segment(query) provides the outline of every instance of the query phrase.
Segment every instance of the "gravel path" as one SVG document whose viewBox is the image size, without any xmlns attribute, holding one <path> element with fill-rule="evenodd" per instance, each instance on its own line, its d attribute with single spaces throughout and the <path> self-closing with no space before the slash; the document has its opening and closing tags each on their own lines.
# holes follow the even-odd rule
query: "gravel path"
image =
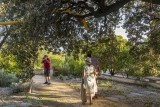
<svg viewBox="0 0 160 107">
<path fill-rule="evenodd" d="M 42 84 L 44 81 L 44 77 L 40 76 L 35 76 L 33 79 L 35 83 L 33 93 L 35 93 L 35 95 L 41 97 L 42 105 L 44 107 L 89 107 L 87 106 L 92 107 L 127 107 L 127 105 L 120 103 L 122 102 L 118 102 L 110 100 L 109 100 L 102 98 L 101 97 L 93 102 L 94 104 L 90 106 L 88 102 L 86 105 L 82 105 L 81 103 L 80 96 L 80 92 L 77 91 L 69 86 L 65 83 L 58 79 L 54 78 L 51 85 L 48 85 Z"/>
<path fill-rule="evenodd" d="M 99 93 L 101 96 L 96 100 L 94 100 L 93 105 L 89 105 L 88 101 L 86 105 L 82 105 L 81 103 L 80 96 L 80 81 L 78 80 L 66 80 L 62 81 L 54 77 L 51 82 L 51 85 L 42 84 L 44 83 L 44 77 L 41 75 L 36 75 L 33 79 L 34 83 L 33 85 L 33 89 L 31 94 L 25 93 L 21 93 L 15 94 L 8 96 L 4 96 L 0 95 L 0 107 L 160 107 L 160 90 L 144 87 L 133 85 L 123 84 L 111 81 L 99 81 Z"/>
</svg>

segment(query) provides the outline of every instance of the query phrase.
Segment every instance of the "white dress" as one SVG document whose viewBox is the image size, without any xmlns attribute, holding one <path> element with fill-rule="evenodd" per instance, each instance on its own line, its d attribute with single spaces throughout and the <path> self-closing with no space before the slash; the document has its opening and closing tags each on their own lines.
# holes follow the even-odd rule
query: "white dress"
<svg viewBox="0 0 160 107">
<path fill-rule="evenodd" d="M 92 65 L 88 66 L 87 64 L 84 68 L 85 75 L 84 80 L 84 84 L 86 89 L 86 93 L 90 95 L 95 95 L 95 94 L 97 91 L 97 86 L 94 73 L 94 66 Z"/>
</svg>

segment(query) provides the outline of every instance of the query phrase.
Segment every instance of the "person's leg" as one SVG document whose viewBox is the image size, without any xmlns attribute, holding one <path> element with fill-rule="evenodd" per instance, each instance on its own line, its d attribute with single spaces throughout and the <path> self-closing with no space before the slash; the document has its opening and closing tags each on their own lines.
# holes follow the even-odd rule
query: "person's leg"
<svg viewBox="0 0 160 107">
<path fill-rule="evenodd" d="M 47 70 L 47 79 L 49 85 L 50 83 L 50 70 Z"/>
<path fill-rule="evenodd" d="M 92 102 L 92 95 L 90 93 L 89 97 L 90 105 L 94 104 Z"/>
<path fill-rule="evenodd" d="M 50 82 L 50 76 L 47 76 L 47 80 L 49 84 Z"/>
<path fill-rule="evenodd" d="M 47 75 L 45 76 L 46 82 L 48 82 L 48 76 Z"/>
<path fill-rule="evenodd" d="M 46 70 L 44 70 L 44 74 L 45 80 L 44 84 L 47 84 L 48 83 L 47 78 Z"/>
<path fill-rule="evenodd" d="M 97 100 L 98 98 L 98 84 L 97 86 L 98 82 L 98 74 L 95 79 L 96 83 L 95 81 L 95 96 L 94 96 Z"/>
<path fill-rule="evenodd" d="M 48 81 L 50 82 L 50 74 L 48 77 Z"/>
<path fill-rule="evenodd" d="M 48 83 L 47 78 L 45 75 L 46 82 L 45 80 L 44 84 L 47 84 Z"/>
</svg>

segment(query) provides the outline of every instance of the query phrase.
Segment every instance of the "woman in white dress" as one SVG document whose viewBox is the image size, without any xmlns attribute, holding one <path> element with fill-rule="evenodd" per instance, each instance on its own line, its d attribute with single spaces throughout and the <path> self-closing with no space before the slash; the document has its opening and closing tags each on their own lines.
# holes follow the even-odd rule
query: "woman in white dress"
<svg viewBox="0 0 160 107">
<path fill-rule="evenodd" d="M 85 61 L 86 62 L 86 66 L 85 64 L 83 72 L 82 74 L 82 77 L 84 81 L 84 87 L 86 90 L 86 92 L 89 96 L 89 100 L 91 105 L 92 103 L 92 99 L 95 94 L 97 91 L 97 87 L 95 77 L 96 72 L 94 66 L 92 65 L 91 58 L 87 57 Z"/>
</svg>

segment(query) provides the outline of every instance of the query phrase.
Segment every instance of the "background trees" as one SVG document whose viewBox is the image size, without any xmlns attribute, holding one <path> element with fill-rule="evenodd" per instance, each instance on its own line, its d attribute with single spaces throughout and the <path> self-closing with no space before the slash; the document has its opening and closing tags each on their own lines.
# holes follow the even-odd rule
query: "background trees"
<svg viewBox="0 0 160 107">
<path fill-rule="evenodd" d="M 143 61 L 145 60 L 151 49 L 153 54 L 151 58 L 147 58 L 152 63 L 151 59 L 159 56 L 159 39 L 158 41 L 159 33 L 159 13 L 160 8 L 159 4 L 160 4 L 159 0 L 116 0 L 13 0 L 5 1 L 7 0 L 2 0 L 0 7 L 0 21 L 18 21 L 16 25 L 11 26 L 7 26 L 1 32 L 5 31 L 1 35 L 1 42 L 0 47 L 5 43 L 5 46 L 3 45 L 4 50 L 5 55 L 14 55 L 16 63 L 19 63 L 18 67 L 24 72 L 29 69 L 31 77 L 32 77 L 33 65 L 37 57 L 39 49 L 44 49 L 49 51 L 58 50 L 62 47 L 64 52 L 69 53 L 77 57 L 80 52 L 87 52 L 91 47 L 98 46 L 97 48 L 93 48 L 96 57 L 100 58 L 101 62 L 106 63 L 107 67 L 119 71 L 119 69 L 124 68 L 130 64 L 131 68 L 133 67 L 132 64 L 134 64 L 137 69 L 143 68 L 145 66 Z M 123 27 L 127 30 L 128 36 L 128 42 L 114 35 L 114 31 L 116 27 L 120 22 L 124 22 Z M 159 58 L 155 58 L 158 63 Z M 129 50 L 130 54 L 127 54 Z M 155 62 L 154 66 L 157 64 Z"/>
</svg>

